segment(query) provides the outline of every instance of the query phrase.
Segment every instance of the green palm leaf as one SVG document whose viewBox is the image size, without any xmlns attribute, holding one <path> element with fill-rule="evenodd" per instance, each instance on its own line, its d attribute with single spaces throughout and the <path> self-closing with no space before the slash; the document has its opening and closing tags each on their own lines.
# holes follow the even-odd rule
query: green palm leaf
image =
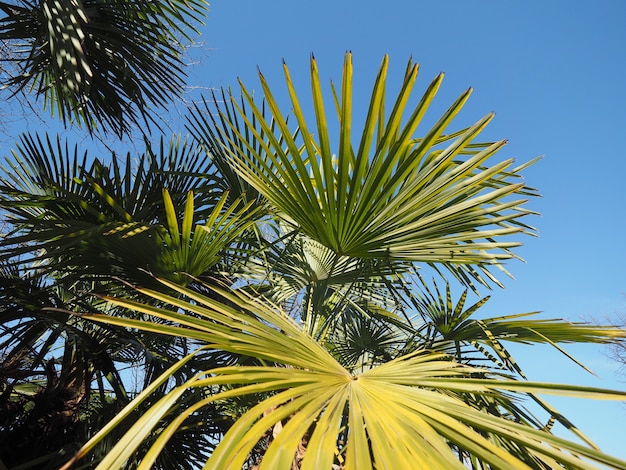
<svg viewBox="0 0 626 470">
<path fill-rule="evenodd" d="M 240 176 L 267 198 L 287 218 L 295 222 L 303 233 L 340 255 L 362 258 L 385 258 L 441 264 L 463 276 L 486 282 L 482 275 L 496 281 L 487 268 L 494 264 L 503 270 L 502 261 L 516 256 L 510 250 L 519 244 L 510 235 L 535 232 L 520 219 L 531 212 L 524 208 L 525 198 L 535 193 L 520 180 L 520 172 L 525 165 L 515 168 L 512 159 L 493 163 L 493 157 L 505 143 L 477 144 L 476 138 L 494 116 L 488 115 L 469 128 L 444 134 L 470 95 L 470 90 L 463 94 L 421 139 L 414 136 L 444 77 L 437 77 L 408 117 L 404 116 L 417 74 L 417 65 L 410 63 L 401 89 L 387 118 L 384 111 L 387 62 L 385 57 L 375 83 L 365 124 L 356 148 L 352 145 L 352 65 L 349 53 L 345 60 L 342 87 L 336 102 L 339 122 L 338 149 L 331 149 L 330 124 L 327 118 L 315 60 L 311 59 L 311 79 L 316 128 L 315 136 L 308 126 L 286 66 L 285 76 L 298 129 L 294 130 L 289 127 L 262 75 L 261 82 L 271 119 L 255 103 L 251 93 L 241 84 L 245 108 L 231 96 L 231 107 L 219 106 L 220 120 L 217 130 L 228 145 L 224 148 L 231 164 Z"/>
<path fill-rule="evenodd" d="M 611 326 L 595 325 L 582 322 L 571 322 L 561 319 L 530 318 L 540 313 L 533 312 L 477 319 L 472 317 L 490 298 L 486 297 L 465 309 L 467 290 L 462 293 L 456 305 L 453 303 L 450 285 L 446 283 L 445 298 L 441 293 L 435 283 L 435 294 L 428 287 L 420 277 L 423 287 L 421 296 L 413 301 L 424 322 L 424 337 L 430 338 L 427 342 L 430 346 L 441 350 L 451 344 L 459 345 L 478 344 L 492 348 L 504 362 L 515 366 L 511 370 L 522 373 L 501 343 L 505 341 L 527 344 L 548 344 L 573 359 L 559 344 L 584 343 L 613 343 L 626 336 L 626 331 Z"/>
<path fill-rule="evenodd" d="M 165 227 L 172 228 L 177 211 L 191 204 L 193 211 L 187 210 L 187 218 L 192 217 L 194 224 L 221 224 L 232 217 L 235 206 L 222 212 L 224 203 L 216 183 L 213 164 L 196 146 L 174 137 L 168 145 L 162 139 L 158 147 L 147 145 L 147 151 L 135 159 L 129 152 L 124 159 L 112 154 L 108 165 L 97 159 L 89 161 L 87 153 L 80 155 L 77 146 L 72 148 L 57 137 L 56 143 L 50 137 L 23 136 L 17 148 L 3 166 L 4 175 L 0 177 L 0 206 L 8 213 L 9 231 L 0 241 L 0 259 L 34 268 L 42 275 L 54 273 L 57 281 L 71 282 L 117 277 L 132 281 L 150 282 L 150 278 L 139 270 L 156 270 L 160 276 L 168 277 L 175 272 L 200 275 L 199 266 L 216 265 L 216 253 L 222 253 L 215 244 L 211 255 L 198 265 L 184 264 L 181 260 L 173 264 L 164 259 L 176 251 L 182 240 L 169 239 L 169 249 L 161 236 L 169 233 Z M 198 235 L 195 239 L 195 261 L 199 261 L 198 250 L 204 249 L 207 254 L 208 239 L 220 241 L 222 249 L 242 230 L 229 231 L 226 226 L 215 227 L 212 237 Z M 188 193 L 193 188 L 193 200 L 188 200 Z M 164 203 L 163 189 L 169 191 Z M 188 236 L 186 242 L 192 244 Z"/>
<path fill-rule="evenodd" d="M 251 203 L 238 208 L 238 202 L 224 211 L 224 206 L 228 198 L 228 193 L 225 193 L 212 210 L 205 223 L 194 225 L 194 199 L 192 191 L 188 193 L 181 226 L 179 227 L 178 216 L 168 191 L 164 189 L 163 193 L 166 217 L 167 221 L 164 230 L 160 230 L 158 238 L 164 249 L 159 253 L 155 268 L 155 274 L 161 275 L 182 285 L 186 285 L 195 278 L 208 272 L 226 258 L 225 253 L 240 237 L 244 231 L 251 228 L 256 222 L 250 209 Z"/>
<path fill-rule="evenodd" d="M 330 311 L 342 303 L 346 304 L 367 301 L 386 307 L 395 305 L 396 301 L 389 296 L 387 285 L 397 280 L 406 269 L 406 263 L 381 260 L 366 260 L 338 255 L 326 247 L 304 235 L 290 225 L 278 222 L 275 227 L 270 220 L 264 227 L 276 229 L 276 238 L 266 237 L 266 248 L 247 264 L 247 277 L 255 289 L 279 304 L 288 303 L 292 305 L 291 311 L 310 325 L 319 319 L 309 318 L 310 314 L 318 316 Z M 311 334 L 314 330 L 307 329 Z"/>
</svg>

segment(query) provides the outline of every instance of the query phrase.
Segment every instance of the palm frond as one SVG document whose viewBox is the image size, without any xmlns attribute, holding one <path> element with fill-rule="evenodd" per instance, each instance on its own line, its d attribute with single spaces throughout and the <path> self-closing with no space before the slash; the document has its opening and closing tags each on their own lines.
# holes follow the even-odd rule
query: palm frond
<svg viewBox="0 0 626 470">
<path fill-rule="evenodd" d="M 221 195 L 215 181 L 212 162 L 193 145 L 174 137 L 168 145 L 161 140 L 158 149 L 148 145 L 147 152 L 135 159 L 129 154 L 119 159 L 114 153 L 108 165 L 96 159 L 90 161 L 86 153 L 81 156 L 76 145 L 73 149 L 57 137 L 55 144 L 47 135 L 45 140 L 38 136 L 23 136 L 20 144 L 4 165 L 5 176 L 0 177 L 1 190 L 0 205 L 9 215 L 10 229 L 0 242 L 1 258 L 36 268 L 41 274 L 56 273 L 57 280 L 64 278 L 67 283 L 81 279 L 118 276 L 123 279 L 149 282 L 151 278 L 137 271 L 153 269 L 164 249 L 159 234 L 171 221 L 172 210 L 178 211 L 186 205 L 187 192 L 193 188 L 194 219 L 197 223 L 215 221 L 215 206 L 219 203 Z M 168 189 L 169 213 L 166 209 L 162 194 L 163 189 Z M 161 268 L 158 274 L 167 275 Z"/>
<path fill-rule="evenodd" d="M 225 254 L 240 238 L 242 233 L 252 227 L 257 222 L 250 210 L 251 204 L 244 205 L 237 202 L 225 211 L 224 207 L 229 193 L 225 193 L 215 206 L 204 223 L 194 225 L 195 214 L 193 193 L 189 191 L 183 215 L 182 225 L 179 226 L 178 216 L 168 191 L 164 189 L 163 194 L 167 221 L 163 230 L 159 230 L 158 239 L 164 248 L 159 254 L 154 267 L 155 274 L 163 276 L 175 281 L 184 286 L 198 276 L 204 275 L 217 265 L 228 258 Z"/>
<path fill-rule="evenodd" d="M 218 400 L 253 393 L 270 393 L 236 421 L 213 452 L 206 465 L 212 468 L 241 468 L 259 443 L 275 430 L 261 462 L 261 468 L 291 468 L 298 444 L 307 442 L 300 468 L 328 468 L 335 463 L 347 469 L 380 468 L 409 468 L 416 465 L 426 468 L 466 468 L 459 456 L 467 455 L 486 466 L 505 468 L 531 468 L 530 461 L 547 468 L 563 464 L 571 468 L 587 468 L 589 460 L 618 469 L 626 463 L 585 445 L 574 443 L 529 425 L 525 415 L 515 417 L 489 413 L 468 404 L 467 393 L 508 402 L 507 394 L 548 393 L 622 400 L 626 393 L 572 386 L 521 381 L 481 368 L 463 366 L 445 355 L 428 351 L 418 351 L 356 374 L 349 373 L 318 343 L 300 329 L 288 316 L 260 301 L 241 294 L 219 291 L 219 297 L 228 301 L 229 305 L 172 284 L 165 283 L 190 299 L 171 297 L 154 291 L 140 290 L 171 307 L 159 308 L 129 300 L 108 298 L 115 304 L 165 320 L 166 324 L 88 314 L 83 317 L 96 321 L 206 341 L 207 347 L 248 354 L 277 365 L 225 367 L 202 372 L 165 395 L 138 420 L 101 463 L 99 468 L 122 468 L 144 440 L 155 433 L 160 435 L 139 468 L 148 468 L 172 434 L 196 411 Z M 160 431 L 156 426 L 187 390 L 210 390 L 223 384 L 230 387 L 215 394 L 210 393 Z M 80 452 L 81 457 L 96 443 L 97 438 Z M 190 356 L 181 360 L 180 365 L 190 360 Z M 516 407 L 507 405 L 508 411 L 515 411 Z M 167 373 L 159 381 L 167 380 Z"/>
<path fill-rule="evenodd" d="M 215 164 L 221 176 L 221 180 L 224 184 L 224 190 L 228 189 L 233 199 L 242 198 L 245 202 L 254 201 L 260 202 L 261 195 L 254 187 L 241 178 L 229 163 L 226 148 L 230 152 L 235 151 L 235 145 L 239 148 L 245 148 L 238 139 L 237 134 L 249 135 L 245 125 L 237 120 L 237 108 L 227 99 L 227 95 L 223 89 L 221 94 L 212 93 L 210 100 L 205 99 L 202 105 L 194 103 L 192 111 L 187 117 L 187 128 L 194 139 L 200 145 Z M 209 101 L 216 104 L 221 103 L 225 114 L 230 120 L 231 124 L 237 126 L 237 132 L 227 132 L 223 116 L 215 116 L 208 104 Z M 229 134 L 228 138 L 223 137 L 221 133 L 216 130 L 219 126 Z M 241 105 L 245 110 L 245 102 L 241 101 Z"/>
<path fill-rule="evenodd" d="M 479 352 L 491 360 L 497 361 L 496 356 L 514 372 L 524 374 L 504 346 L 502 342 L 512 342 L 524 344 L 548 344 L 583 366 L 570 355 L 559 344 L 585 343 L 610 344 L 619 341 L 626 336 L 626 332 L 622 329 L 613 326 L 597 325 L 581 322 L 572 322 L 562 319 L 533 318 L 540 312 L 533 312 L 486 318 L 475 318 L 475 313 L 490 299 L 486 296 L 467 308 L 465 306 L 468 292 L 464 291 L 457 302 L 453 302 L 450 285 L 447 281 L 444 297 L 435 282 L 434 291 L 420 278 L 422 289 L 421 295 L 411 297 L 412 303 L 424 322 L 420 332 L 429 346 L 441 350 L 452 347 L 461 352 L 461 347 L 471 345 L 478 348 Z M 485 348 L 490 348 L 495 355 L 493 357 Z"/>
<path fill-rule="evenodd" d="M 524 207 L 527 197 L 536 193 L 522 182 L 520 173 L 524 166 L 514 167 L 512 159 L 491 163 L 505 141 L 477 145 L 475 141 L 493 116 L 488 115 L 469 128 L 444 134 L 469 97 L 470 90 L 463 94 L 422 138 L 416 139 L 414 135 L 444 76 L 437 77 L 408 117 L 404 116 L 417 74 L 417 65 L 410 63 L 401 89 L 388 116 L 384 115 L 387 57 L 383 62 L 374 86 L 364 127 L 357 147 L 352 147 L 352 66 L 350 53 L 345 60 L 341 90 L 335 98 L 339 122 L 338 149 L 331 149 L 330 125 L 326 113 L 315 59 L 311 59 L 311 77 L 316 125 L 315 136 L 305 121 L 303 111 L 286 66 L 285 77 L 297 126 L 295 130 L 289 126 L 264 78 L 260 77 L 269 116 L 244 85 L 240 83 L 244 106 L 231 94 L 229 105 L 215 103 L 219 118 L 214 125 L 221 138 L 229 162 L 236 172 L 275 206 L 279 214 L 295 222 L 304 234 L 341 256 L 370 259 L 394 259 L 443 265 L 458 273 L 459 278 L 473 279 L 483 283 L 498 282 L 488 268 L 493 265 L 503 270 L 502 261 L 516 257 L 512 249 L 520 244 L 511 235 L 535 232 L 521 220 L 532 212 Z M 198 133 L 208 133 L 203 128 L 195 127 Z"/>
<path fill-rule="evenodd" d="M 0 19 L 0 39 L 15 49 L 15 57 L 18 73 L 4 80 L 1 86 L 14 88 L 17 92 L 27 87 L 44 100 L 44 107 L 60 117 L 64 123 L 72 122 L 86 126 L 91 133 L 101 125 L 104 132 L 111 131 L 119 135 L 129 132 L 133 126 L 139 127 L 155 121 L 151 107 L 163 107 L 175 96 L 181 92 L 185 77 L 184 66 L 181 56 L 186 42 L 207 13 L 208 4 L 202 0 L 162 0 L 158 1 L 138 0 L 134 1 L 114 0 L 103 2 L 96 0 L 44 0 L 40 2 L 18 0 L 11 3 L 0 2 L 1 9 L 7 15 Z"/>
</svg>

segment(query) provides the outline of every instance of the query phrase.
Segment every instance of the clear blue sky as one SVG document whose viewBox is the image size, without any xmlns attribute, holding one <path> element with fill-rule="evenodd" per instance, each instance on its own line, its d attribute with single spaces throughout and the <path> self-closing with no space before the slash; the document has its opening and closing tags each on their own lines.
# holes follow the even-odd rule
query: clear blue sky
<svg viewBox="0 0 626 470">
<path fill-rule="evenodd" d="M 538 2 L 492 0 L 423 2 L 412 0 L 369 1 L 213 0 L 210 18 L 203 33 L 204 46 L 211 49 L 191 76 L 192 83 L 209 87 L 236 86 L 237 76 L 249 87 L 261 91 L 255 74 L 258 65 L 278 96 L 286 97 L 281 62 L 284 58 L 303 97 L 308 95 L 309 55 L 315 54 L 322 79 L 340 81 L 344 51 L 353 51 L 356 95 L 367 99 L 383 54 L 390 54 L 391 68 L 390 83 L 399 83 L 409 56 L 419 63 L 422 88 L 440 71 L 447 73 L 437 102 L 446 106 L 469 85 L 475 89 L 463 118 L 474 121 L 493 110 L 497 114 L 486 134 L 493 139 L 508 138 L 510 143 L 502 152 L 503 156 L 515 156 L 521 163 L 543 154 L 545 158 L 527 171 L 527 183 L 540 189 L 544 197 L 530 204 L 543 215 L 530 221 L 540 230 L 538 239 L 527 238 L 520 252 L 527 263 L 510 263 L 509 269 L 517 279 L 505 281 L 506 289 L 494 291 L 485 311 L 491 315 L 543 310 L 543 315 L 577 321 L 626 311 L 626 222 L 625 218 L 626 132 L 626 2 L 620 0 L 593 2 L 579 0 Z M 592 377 L 553 349 L 516 348 L 516 358 L 531 379 L 626 389 L 602 347 L 579 347 L 567 349 L 599 375 Z M 568 399 L 549 399 L 607 452 L 626 459 L 626 407 L 618 403 Z"/>
<path fill-rule="evenodd" d="M 439 71 L 447 73 L 437 102 L 443 109 L 470 85 L 475 91 L 462 117 L 467 125 L 493 110 L 497 116 L 486 132 L 490 139 L 508 138 L 510 143 L 501 153 L 503 157 L 515 156 L 520 163 L 541 155 L 546 157 L 526 172 L 527 183 L 540 189 L 544 198 L 532 201 L 531 208 L 543 214 L 529 221 L 539 229 L 539 238 L 526 237 L 525 244 L 518 252 L 528 263 L 514 262 L 508 266 L 516 280 L 505 280 L 506 289 L 492 292 L 492 299 L 485 308 L 488 316 L 542 310 L 545 317 L 563 317 L 574 321 L 596 319 L 626 310 L 625 186 L 626 150 L 622 142 L 626 132 L 626 0 L 529 2 L 498 0 L 444 0 L 429 2 L 402 0 L 373 1 L 213 0 L 209 21 L 202 31 L 203 48 L 193 51 L 201 60 L 190 70 L 189 85 L 207 87 L 236 87 L 239 76 L 249 88 L 260 90 L 256 76 L 257 66 L 262 70 L 276 94 L 286 100 L 281 64 L 284 58 L 303 97 L 308 95 L 309 57 L 312 52 L 317 58 L 322 79 L 340 81 L 344 51 L 352 50 L 355 73 L 355 96 L 368 100 L 372 83 L 384 53 L 391 55 L 390 83 L 399 84 L 409 56 L 421 64 L 419 85 L 424 89 Z M 601 347 L 579 347 L 567 349 L 597 373 L 598 379 L 588 374 L 554 350 L 516 347 L 515 356 L 530 379 L 625 389 L 624 378 L 615 374 L 616 364 L 610 361 Z M 561 411 L 609 453 L 626 459 L 626 406 L 614 402 L 550 399 Z M 38 123 L 19 124 L 21 130 L 33 129 Z M 3 154 L 7 138 L 1 137 Z"/>
</svg>

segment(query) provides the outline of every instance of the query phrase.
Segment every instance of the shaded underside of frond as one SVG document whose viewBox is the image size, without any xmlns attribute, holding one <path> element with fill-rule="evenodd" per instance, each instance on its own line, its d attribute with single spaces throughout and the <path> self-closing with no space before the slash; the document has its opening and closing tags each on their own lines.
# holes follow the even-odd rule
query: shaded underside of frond
<svg viewBox="0 0 626 470">
<path fill-rule="evenodd" d="M 44 0 L 40 2 L 19 1 L 0 3 L 5 16 L 0 19 L 0 40 L 4 41 L 13 52 L 10 60 L 15 63 L 17 74 L 4 79 L 1 85 L 18 91 L 26 89 L 43 98 L 44 107 L 67 123 L 83 124 L 92 132 L 101 126 L 104 132 L 111 131 L 119 135 L 127 133 L 134 127 L 144 127 L 155 120 L 150 108 L 163 107 L 182 91 L 185 78 L 184 65 L 181 56 L 184 46 L 207 13 L 207 3 L 202 0 L 181 1 L 177 0 L 150 1 L 146 0 L 111 0 L 104 2 L 93 0 Z"/>
</svg>

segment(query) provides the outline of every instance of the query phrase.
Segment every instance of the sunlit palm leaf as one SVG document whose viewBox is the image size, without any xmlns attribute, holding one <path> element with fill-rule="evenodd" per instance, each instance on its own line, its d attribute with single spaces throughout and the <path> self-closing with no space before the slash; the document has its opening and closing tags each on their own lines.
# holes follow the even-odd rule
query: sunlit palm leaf
<svg viewBox="0 0 626 470">
<path fill-rule="evenodd" d="M 164 230 L 160 230 L 158 239 L 163 243 L 163 249 L 159 254 L 155 267 L 155 273 L 183 285 L 187 284 L 195 278 L 207 273 L 219 263 L 228 258 L 225 254 L 226 250 L 232 247 L 244 231 L 252 227 L 256 222 L 249 211 L 251 204 L 238 206 L 238 202 L 229 208 L 223 209 L 229 194 L 224 194 L 210 213 L 205 223 L 194 225 L 194 200 L 192 191 L 188 193 L 187 200 L 180 225 L 179 218 L 168 191 L 164 189 L 163 193 L 166 217 L 167 221 Z"/>
<path fill-rule="evenodd" d="M 586 370 L 592 372 L 562 348 L 558 343 L 613 343 L 626 336 L 626 331 L 619 329 L 605 326 L 571 322 L 560 319 L 528 318 L 538 314 L 535 312 L 483 319 L 472 318 L 478 309 L 488 301 L 490 297 L 486 297 L 465 309 L 466 290 L 455 305 L 452 300 L 450 285 L 446 282 L 446 295 L 443 297 L 435 283 L 434 293 L 420 278 L 422 286 L 422 294 L 419 298 L 411 297 L 414 301 L 414 305 L 424 320 L 424 324 L 420 331 L 423 343 L 439 351 L 446 351 L 465 363 L 475 364 L 482 363 L 486 359 L 496 367 L 509 370 L 526 379 L 521 367 L 504 344 L 507 341 L 525 344 L 549 344 Z M 560 423 L 590 445 L 594 444 L 562 414 L 538 397 L 531 394 L 531 398 L 551 414 L 552 419 Z"/>
<path fill-rule="evenodd" d="M 86 298 L 76 298 L 59 286 L 46 286 L 44 281 L 3 267 L 0 282 L 0 407 L 0 435 L 2 460 L 9 468 L 57 468 L 112 419 L 143 386 L 147 386 L 193 347 L 185 339 L 126 331 L 121 328 L 95 323 L 56 309 L 84 309 L 87 304 L 113 315 L 122 313 L 110 304 Z M 193 469 L 206 460 L 213 445 L 228 426 L 219 406 L 206 407 L 177 434 L 160 454 L 154 469 L 180 468 Z M 192 375 L 191 368 L 209 368 L 232 364 L 223 354 L 196 354 L 190 367 L 179 368 L 169 379 L 183 384 Z M 125 431 L 119 427 L 102 442 L 90 457 L 97 462 Z M 133 409 L 134 417 L 138 416 L 157 399 L 152 395 L 149 401 Z M 185 410 L 188 400 L 196 401 L 187 394 L 176 405 Z M 168 387 L 162 387 L 156 391 L 164 392 Z"/>
<path fill-rule="evenodd" d="M 535 312 L 477 319 L 473 317 L 477 310 L 488 301 L 490 297 L 485 297 L 469 307 L 464 307 L 468 292 L 464 291 L 457 302 L 453 302 L 450 285 L 446 283 L 445 298 L 435 283 L 434 292 L 422 281 L 422 296 L 413 297 L 414 305 L 424 321 L 424 327 L 430 331 L 427 336 L 432 337 L 428 344 L 449 342 L 456 343 L 479 343 L 499 350 L 501 341 L 508 341 L 529 344 L 545 343 L 553 346 L 564 353 L 557 343 L 612 343 L 626 336 L 626 332 L 617 328 L 580 322 L 571 322 L 561 319 L 528 318 L 539 314 Z M 511 361 L 507 356 L 505 363 Z"/>
<path fill-rule="evenodd" d="M 437 77 L 408 118 L 403 118 L 417 74 L 417 65 L 409 63 L 403 85 L 388 117 L 384 116 L 384 91 L 386 84 L 387 58 L 383 62 L 374 87 L 364 128 L 356 150 L 352 141 L 352 65 L 349 53 L 345 60 L 342 86 L 337 103 L 339 119 L 338 149 L 333 152 L 315 59 L 310 62 L 316 128 L 315 138 L 306 121 L 286 66 L 285 75 L 299 132 L 290 129 L 262 75 L 261 80 L 265 102 L 271 114 L 271 121 L 254 101 L 251 93 L 241 84 L 245 107 L 239 105 L 233 96 L 230 101 L 238 114 L 233 115 L 230 107 L 217 105 L 221 120 L 216 124 L 223 140 L 230 144 L 225 147 L 231 164 L 239 174 L 269 200 L 307 235 L 340 255 L 362 258 L 390 258 L 446 265 L 466 276 L 486 282 L 481 274 L 494 281 L 487 268 L 514 256 L 510 249 L 520 244 L 509 235 L 534 232 L 520 219 L 531 212 L 523 207 L 527 194 L 535 194 L 519 179 L 523 166 L 515 168 L 511 160 L 492 163 L 492 159 L 505 142 L 476 145 L 474 141 L 493 116 L 488 115 L 469 128 L 446 135 L 445 131 L 468 99 L 470 91 L 463 94 L 421 139 L 415 139 L 415 132 L 440 85 L 443 77 Z"/>
<path fill-rule="evenodd" d="M 327 468 L 338 459 L 346 469 L 389 468 L 465 468 L 454 450 L 455 446 L 485 464 L 500 468 L 530 468 L 525 462 L 538 461 L 550 467 L 559 462 L 573 468 L 588 468 L 582 458 L 621 469 L 626 463 L 583 445 L 576 444 L 512 419 L 492 415 L 468 405 L 462 398 L 467 393 L 498 397 L 505 391 L 517 394 L 543 393 L 616 399 L 624 399 L 626 393 L 580 387 L 519 381 L 458 364 L 444 355 L 421 350 L 354 376 L 336 362 L 329 353 L 304 332 L 286 315 L 250 298 L 223 291 L 216 292 L 231 306 L 168 283 L 170 287 L 189 297 L 192 302 L 145 290 L 141 292 L 171 305 L 171 309 L 159 308 L 121 299 L 108 299 L 114 303 L 168 321 L 168 325 L 89 314 L 83 317 L 97 321 L 202 340 L 210 347 L 254 356 L 283 366 L 227 367 L 205 371 L 167 394 L 132 426 L 127 434 L 100 464 L 100 468 L 121 468 L 143 440 L 159 431 L 155 426 L 189 387 L 210 390 L 218 385 L 231 385 L 235 388 L 207 396 L 164 431 L 141 468 L 147 468 L 169 436 L 194 411 L 219 399 L 254 393 L 273 392 L 244 414 L 224 437 L 207 463 L 207 468 L 241 468 L 257 443 L 280 422 L 283 430 L 277 432 L 263 457 L 261 468 L 291 468 L 297 445 L 306 437 L 308 446 L 300 467 L 304 469 Z M 191 317 L 180 310 L 195 313 Z"/>
</svg>

